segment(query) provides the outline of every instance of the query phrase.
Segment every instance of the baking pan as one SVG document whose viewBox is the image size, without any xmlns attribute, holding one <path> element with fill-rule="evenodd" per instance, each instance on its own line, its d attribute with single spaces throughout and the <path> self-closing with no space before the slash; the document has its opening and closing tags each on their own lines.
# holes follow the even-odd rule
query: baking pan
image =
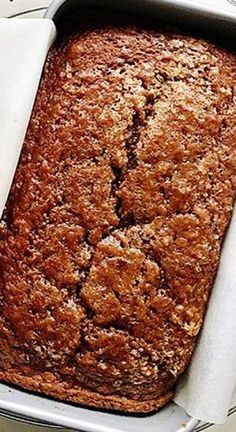
<svg viewBox="0 0 236 432">
<path fill-rule="evenodd" d="M 208 0 L 126 0 L 54 0 L 48 8 L 45 14 L 45 18 L 53 19 L 56 25 L 60 23 L 60 19 L 67 13 L 76 11 L 80 8 L 98 7 L 127 12 L 131 14 L 136 14 L 144 16 L 148 16 L 177 25 L 190 27 L 208 33 L 214 31 L 227 37 L 236 35 L 236 8 L 226 0 L 215 0 L 215 2 Z"/>
<path fill-rule="evenodd" d="M 20 415 L 20 417 L 27 417 L 48 423 L 59 425 L 81 431 L 92 432 L 188 432 L 192 431 L 199 421 L 190 418 L 183 409 L 172 403 L 169 404 L 157 413 L 143 416 L 125 415 L 108 412 L 89 409 L 61 402 L 35 395 L 25 391 L 19 390 L 8 385 L 0 384 L 0 408 L 9 414 L 13 413 L 13 416 Z"/>
<path fill-rule="evenodd" d="M 65 403 L 27 392 L 5 384 L 0 384 L 0 410 L 5 416 L 34 424 L 63 426 L 86 432 L 143 432 L 192 432 L 199 420 L 190 418 L 183 409 L 172 402 L 155 414 L 142 416 L 127 415 L 90 409 Z M 236 8 L 225 0 L 215 4 L 202 0 L 194 3 L 190 0 L 54 0 L 45 13 L 45 17 L 54 20 L 57 26 L 61 25 L 60 21 L 68 12 L 79 13 L 80 8 L 98 7 L 119 10 L 142 15 L 154 17 L 178 25 L 186 25 L 201 31 L 214 31 L 231 38 L 236 36 Z"/>
</svg>

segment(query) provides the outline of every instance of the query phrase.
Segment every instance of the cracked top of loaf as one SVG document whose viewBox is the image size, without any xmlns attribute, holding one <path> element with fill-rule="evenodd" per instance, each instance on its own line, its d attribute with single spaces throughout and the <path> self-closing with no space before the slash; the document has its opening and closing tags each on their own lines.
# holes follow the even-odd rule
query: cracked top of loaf
<svg viewBox="0 0 236 432">
<path fill-rule="evenodd" d="M 230 219 L 235 192 L 236 128 L 235 93 L 236 59 L 231 53 L 208 42 L 178 33 L 135 26 L 102 24 L 90 25 L 56 43 L 48 58 L 19 164 L 1 226 L 0 329 L 0 378 L 19 385 L 64 399 L 99 407 L 122 409 L 128 411 L 149 411 L 161 406 L 171 397 L 173 386 L 188 364 L 202 320 L 218 263 L 221 242 Z"/>
</svg>

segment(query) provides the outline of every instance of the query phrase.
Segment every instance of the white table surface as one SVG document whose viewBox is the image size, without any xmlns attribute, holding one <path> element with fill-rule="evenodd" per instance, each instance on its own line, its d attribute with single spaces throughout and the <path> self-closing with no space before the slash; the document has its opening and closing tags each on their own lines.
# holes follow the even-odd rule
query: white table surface
<svg viewBox="0 0 236 432">
<path fill-rule="evenodd" d="M 43 16 L 44 12 L 51 0 L 0 0 L 0 17 L 22 16 L 27 17 L 39 17 Z M 26 424 L 0 417 L 0 432 L 60 432 L 69 432 L 69 429 L 53 428 L 54 429 L 38 426 L 34 426 Z M 236 390 L 235 393 L 232 404 L 232 408 L 226 423 L 222 425 L 215 426 L 215 425 L 200 424 L 194 432 L 208 431 L 211 432 L 236 432 Z M 235 6 L 229 4 L 228 0 L 191 0 L 194 2 L 196 1 L 211 5 L 218 5 L 229 10 L 235 7 L 236 9 L 236 0 L 235 1 Z M 156 432 L 162 432 L 161 430 Z"/>
</svg>

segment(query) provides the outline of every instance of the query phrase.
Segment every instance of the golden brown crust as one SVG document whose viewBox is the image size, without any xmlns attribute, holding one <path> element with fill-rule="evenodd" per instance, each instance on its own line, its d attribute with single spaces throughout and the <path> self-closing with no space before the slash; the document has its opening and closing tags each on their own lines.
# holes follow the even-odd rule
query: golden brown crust
<svg viewBox="0 0 236 432">
<path fill-rule="evenodd" d="M 174 384 L 188 364 L 202 320 L 218 263 L 221 242 L 231 215 L 235 191 L 235 137 L 236 119 L 234 92 L 236 61 L 233 55 L 207 42 L 183 35 L 134 27 L 97 27 L 77 34 L 54 48 L 47 63 L 14 182 L 1 226 L 0 333 L 0 378 L 26 388 L 66 400 L 98 407 L 143 413 L 159 408 L 171 398 Z"/>
<path fill-rule="evenodd" d="M 5 381 L 35 392 L 45 394 L 58 399 L 69 402 L 82 404 L 91 407 L 102 409 L 107 409 L 116 410 L 132 413 L 149 413 L 153 411 L 156 411 L 168 403 L 173 398 L 173 390 L 169 390 L 161 396 L 157 398 L 144 401 L 134 400 L 125 397 L 112 395 L 103 395 L 99 393 L 90 391 L 80 387 L 69 387 L 66 382 L 60 381 L 51 374 L 47 373 L 36 374 L 32 376 L 27 376 L 12 370 L 2 373 L 0 371 L 0 379 Z"/>
</svg>

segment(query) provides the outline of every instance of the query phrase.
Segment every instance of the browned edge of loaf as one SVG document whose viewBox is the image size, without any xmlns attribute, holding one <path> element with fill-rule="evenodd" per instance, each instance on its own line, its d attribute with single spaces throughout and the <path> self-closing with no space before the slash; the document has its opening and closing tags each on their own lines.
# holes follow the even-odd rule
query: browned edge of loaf
<svg viewBox="0 0 236 432">
<path fill-rule="evenodd" d="M 103 409 L 108 410 L 106 409 L 134 413 L 151 413 L 160 409 L 168 403 L 173 397 L 174 392 L 172 389 L 157 398 L 144 401 L 132 400 L 132 399 L 120 396 L 108 395 L 104 395 L 84 389 L 80 387 L 75 389 L 66 387 L 64 382 L 48 382 L 43 380 L 41 375 L 36 378 L 24 376 L 20 373 L 15 371 L 4 372 L 0 372 L 0 379 L 7 383 L 14 384 L 28 390 L 38 393 L 50 396 L 56 399 L 59 399 L 65 402 L 71 402 L 85 406 Z"/>
</svg>

